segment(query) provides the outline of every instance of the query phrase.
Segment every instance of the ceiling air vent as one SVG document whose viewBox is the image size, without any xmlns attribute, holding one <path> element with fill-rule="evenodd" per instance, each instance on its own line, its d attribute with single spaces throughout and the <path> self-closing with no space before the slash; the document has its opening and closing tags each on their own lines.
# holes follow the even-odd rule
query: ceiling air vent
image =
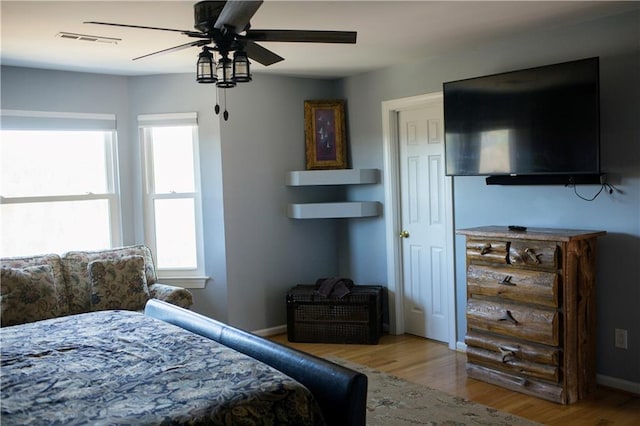
<svg viewBox="0 0 640 426">
<path fill-rule="evenodd" d="M 116 44 L 123 39 L 89 35 L 64 32 L 59 32 L 56 36 L 60 38 L 73 40 L 86 41 L 100 43 Z"/>
</svg>

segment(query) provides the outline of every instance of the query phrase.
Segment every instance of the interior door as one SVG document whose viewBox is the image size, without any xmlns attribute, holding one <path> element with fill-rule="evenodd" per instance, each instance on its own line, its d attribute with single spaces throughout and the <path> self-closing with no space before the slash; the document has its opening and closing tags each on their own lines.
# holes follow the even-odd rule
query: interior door
<svg viewBox="0 0 640 426">
<path fill-rule="evenodd" d="M 400 188 L 402 255 L 405 332 L 435 340 L 447 342 L 449 338 L 448 321 L 447 284 L 447 257 L 453 253 L 447 253 L 444 160 L 443 108 L 441 99 L 423 107 L 399 112 L 398 125 Z"/>
</svg>

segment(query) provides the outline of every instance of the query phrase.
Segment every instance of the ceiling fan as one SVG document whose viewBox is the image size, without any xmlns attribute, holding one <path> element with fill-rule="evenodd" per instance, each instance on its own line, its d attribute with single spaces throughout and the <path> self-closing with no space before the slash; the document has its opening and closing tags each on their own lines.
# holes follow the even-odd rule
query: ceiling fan
<svg viewBox="0 0 640 426">
<path fill-rule="evenodd" d="M 87 21 L 86 24 L 93 24 L 144 29 L 178 32 L 196 40 L 183 44 L 133 58 L 137 60 L 155 55 L 173 52 L 192 47 L 202 47 L 198 58 L 196 80 L 200 83 L 215 83 L 218 88 L 230 88 L 239 83 L 251 81 L 249 57 L 264 66 L 272 65 L 285 59 L 256 42 L 294 42 L 317 43 L 356 43 L 357 32 L 350 31 L 284 30 L 280 29 L 270 30 L 251 29 L 250 20 L 262 4 L 263 0 L 254 1 L 230 0 L 228 1 L 200 1 L 194 5 L 194 27 L 197 31 L 93 21 Z M 216 65 L 213 53 L 217 52 L 218 60 Z M 228 119 L 228 113 L 225 109 L 224 119 Z M 220 107 L 216 104 L 216 114 Z M 229 57 L 233 52 L 233 60 Z"/>
</svg>

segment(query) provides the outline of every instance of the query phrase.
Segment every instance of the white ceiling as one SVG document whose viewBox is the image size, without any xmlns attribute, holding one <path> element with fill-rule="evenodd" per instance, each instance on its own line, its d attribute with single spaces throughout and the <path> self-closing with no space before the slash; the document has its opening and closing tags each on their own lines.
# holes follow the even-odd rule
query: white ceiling
<svg viewBox="0 0 640 426">
<path fill-rule="evenodd" d="M 269 73 L 326 78 L 349 76 L 394 64 L 418 60 L 461 46 L 471 47 L 476 44 L 534 29 L 565 25 L 639 8 L 640 2 L 588 1 L 514 1 L 318 1 L 308 0 L 288 1 L 266 0 L 250 22 L 254 29 L 344 30 L 359 32 L 356 45 L 284 43 L 261 43 L 283 57 L 285 61 L 266 67 L 253 63 L 253 73 Z M 193 48 L 134 61 L 135 57 L 192 41 L 180 33 L 82 24 L 89 20 L 189 30 L 193 29 L 193 1 L 12 1 L 2 0 L 0 4 L 1 18 L 1 64 L 7 65 L 125 75 L 138 75 L 194 72 L 199 48 Z M 122 39 L 117 45 L 64 39 L 55 36 L 60 32 L 66 32 Z"/>
</svg>

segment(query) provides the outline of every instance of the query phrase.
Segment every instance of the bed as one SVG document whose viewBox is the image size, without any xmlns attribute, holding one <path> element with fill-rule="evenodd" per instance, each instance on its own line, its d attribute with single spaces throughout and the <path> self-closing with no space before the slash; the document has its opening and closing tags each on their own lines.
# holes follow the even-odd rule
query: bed
<svg viewBox="0 0 640 426">
<path fill-rule="evenodd" d="M 0 329 L 1 365 L 1 406 L 2 424 L 93 424 L 281 424 L 310 425 L 332 424 L 364 424 L 366 391 L 366 376 L 277 344 L 175 306 L 152 300 L 147 305 L 145 313 L 126 311 L 103 311 L 62 317 Z"/>
</svg>

